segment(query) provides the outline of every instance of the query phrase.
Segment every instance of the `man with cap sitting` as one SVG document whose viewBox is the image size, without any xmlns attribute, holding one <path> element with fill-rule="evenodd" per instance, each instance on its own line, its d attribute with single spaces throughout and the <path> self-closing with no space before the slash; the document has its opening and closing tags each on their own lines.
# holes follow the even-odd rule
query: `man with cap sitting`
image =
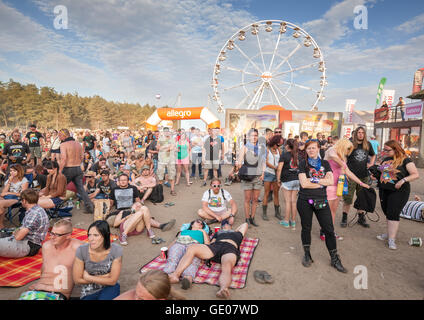
<svg viewBox="0 0 424 320">
<path fill-rule="evenodd" d="M 135 179 L 134 184 L 136 186 L 140 193 L 141 203 L 144 204 L 145 200 L 147 200 L 148 199 L 157 183 L 154 177 L 150 175 L 150 167 L 145 165 L 144 167 L 143 165 L 141 172 L 141 176 Z"/>
</svg>

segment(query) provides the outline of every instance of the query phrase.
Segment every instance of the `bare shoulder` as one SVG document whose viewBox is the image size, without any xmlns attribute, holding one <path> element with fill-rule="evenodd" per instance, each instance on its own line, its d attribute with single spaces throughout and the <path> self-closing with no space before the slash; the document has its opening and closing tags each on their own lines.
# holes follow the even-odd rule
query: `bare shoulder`
<svg viewBox="0 0 424 320">
<path fill-rule="evenodd" d="M 43 251 L 45 250 L 49 250 L 53 248 L 53 244 L 52 240 L 49 240 L 45 242 L 44 243 L 42 246 Z"/>
<path fill-rule="evenodd" d="M 81 241 L 77 239 L 72 239 L 71 241 L 72 248 L 76 250 L 79 247 L 85 243 L 86 242 Z"/>
</svg>

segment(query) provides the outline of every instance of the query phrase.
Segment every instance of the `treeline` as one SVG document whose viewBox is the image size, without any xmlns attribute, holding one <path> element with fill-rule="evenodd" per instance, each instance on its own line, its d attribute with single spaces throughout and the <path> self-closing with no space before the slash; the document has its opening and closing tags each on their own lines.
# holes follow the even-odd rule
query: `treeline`
<svg viewBox="0 0 424 320">
<path fill-rule="evenodd" d="M 139 129 L 156 108 L 155 106 L 114 102 L 108 101 L 99 96 L 87 97 L 80 97 L 78 93 L 66 94 L 56 92 L 55 88 L 47 87 L 38 88 L 35 84 L 29 84 L 23 85 L 10 79 L 9 82 L 0 82 L 0 127 L 5 127 L 9 128 L 18 127 L 27 127 L 32 123 L 36 123 L 39 128 L 82 128 L 101 129 L 116 128 L 121 126 L 128 127 L 132 129 Z"/>
</svg>

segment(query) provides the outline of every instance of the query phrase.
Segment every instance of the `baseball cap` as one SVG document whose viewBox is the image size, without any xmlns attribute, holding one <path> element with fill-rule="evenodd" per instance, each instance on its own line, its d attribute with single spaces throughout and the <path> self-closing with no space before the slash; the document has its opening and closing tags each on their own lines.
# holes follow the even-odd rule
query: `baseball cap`
<svg viewBox="0 0 424 320">
<path fill-rule="evenodd" d="M 150 170 L 150 167 L 146 165 L 145 164 L 142 168 L 142 172 L 144 170 Z"/>
</svg>

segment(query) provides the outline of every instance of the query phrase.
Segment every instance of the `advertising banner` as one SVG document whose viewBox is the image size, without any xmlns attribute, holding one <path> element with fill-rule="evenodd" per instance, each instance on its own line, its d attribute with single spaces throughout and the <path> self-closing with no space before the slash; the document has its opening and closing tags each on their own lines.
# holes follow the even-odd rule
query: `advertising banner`
<svg viewBox="0 0 424 320">
<path fill-rule="evenodd" d="M 343 125 L 341 131 L 341 136 L 342 138 L 346 138 L 348 139 L 352 137 L 353 127 L 353 125 Z"/>
<path fill-rule="evenodd" d="M 352 123 L 352 118 L 355 104 L 357 100 L 355 99 L 346 99 L 346 105 L 345 114 L 345 118 L 344 116 L 345 123 Z"/>
<path fill-rule="evenodd" d="M 377 122 L 381 122 L 385 121 L 389 119 L 389 108 L 387 107 L 381 107 L 383 108 L 376 109 L 374 113 L 374 120 L 377 124 Z"/>
<path fill-rule="evenodd" d="M 380 82 L 378 88 L 377 96 L 376 101 L 376 108 L 378 108 L 381 104 L 382 100 L 381 99 L 381 95 L 385 84 L 387 79 L 383 77 Z"/>
<path fill-rule="evenodd" d="M 405 105 L 405 112 L 404 116 L 405 120 L 409 119 L 410 118 L 422 118 L 423 110 L 423 106 L 424 102 L 422 101 L 418 101 L 420 102 L 416 102 L 408 104 Z"/>
<path fill-rule="evenodd" d="M 422 69 L 419 69 L 415 72 L 414 77 L 412 93 L 413 94 L 417 93 L 417 92 L 421 91 L 423 82 L 424 72 L 424 68 L 420 68 Z"/>
<path fill-rule="evenodd" d="M 395 90 L 383 90 L 382 97 L 382 102 L 386 101 L 387 104 L 390 108 L 393 104 L 394 100 Z"/>
</svg>

